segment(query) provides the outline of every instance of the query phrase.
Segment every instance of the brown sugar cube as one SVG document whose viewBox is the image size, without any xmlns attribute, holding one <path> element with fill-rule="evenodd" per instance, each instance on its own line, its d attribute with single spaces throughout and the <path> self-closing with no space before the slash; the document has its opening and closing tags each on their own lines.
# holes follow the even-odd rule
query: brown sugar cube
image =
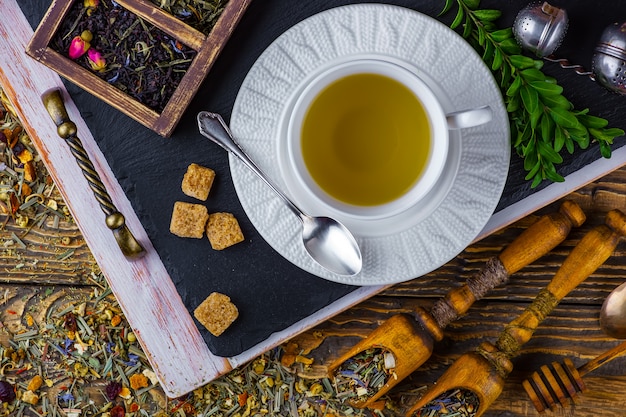
<svg viewBox="0 0 626 417">
<path fill-rule="evenodd" d="M 199 322 L 210 332 L 215 336 L 219 336 L 236 320 L 239 314 L 237 307 L 231 301 L 229 296 L 216 292 L 212 292 L 194 311 L 194 315 Z"/>
<path fill-rule="evenodd" d="M 198 199 L 203 201 L 207 200 L 209 193 L 215 177 L 215 173 L 212 169 L 198 165 L 199 164 L 192 163 L 187 169 L 182 181 L 182 190 L 184 194 Z"/>
<path fill-rule="evenodd" d="M 213 249 L 218 250 L 222 250 L 244 240 L 244 237 L 237 220 L 231 213 L 218 212 L 210 214 L 206 229 L 207 235 Z"/>
<path fill-rule="evenodd" d="M 193 238 L 202 238 L 205 228 L 206 223 L 209 217 L 207 208 L 202 205 L 177 201 L 175 202 L 170 225 L 170 232 L 180 237 Z"/>
</svg>

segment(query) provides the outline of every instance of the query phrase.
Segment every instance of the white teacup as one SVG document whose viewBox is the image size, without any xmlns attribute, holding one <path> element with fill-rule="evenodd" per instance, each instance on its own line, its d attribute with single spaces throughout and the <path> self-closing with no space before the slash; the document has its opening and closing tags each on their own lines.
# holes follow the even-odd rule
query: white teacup
<svg viewBox="0 0 626 417">
<path fill-rule="evenodd" d="M 407 68 L 392 62 L 376 59 L 358 59 L 333 66 L 312 79 L 296 100 L 287 127 L 287 153 L 297 186 L 294 194 L 305 194 L 323 214 L 342 219 L 379 219 L 393 216 L 408 209 L 427 196 L 436 184 L 446 164 L 449 147 L 449 129 L 465 128 L 488 122 L 491 118 L 491 110 L 487 107 L 450 114 L 445 113 L 437 97 L 428 85 Z M 372 93 L 376 88 L 380 88 L 380 94 Z"/>
</svg>

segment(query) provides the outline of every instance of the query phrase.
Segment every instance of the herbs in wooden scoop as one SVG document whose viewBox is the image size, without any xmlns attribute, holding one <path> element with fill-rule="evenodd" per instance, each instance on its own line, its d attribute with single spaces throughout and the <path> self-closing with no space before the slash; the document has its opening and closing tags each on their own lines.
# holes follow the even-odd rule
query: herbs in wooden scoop
<svg viewBox="0 0 626 417">
<path fill-rule="evenodd" d="M 447 0 L 441 14 L 448 13 L 456 2 L 458 6 L 455 18 L 449 26 L 453 29 L 462 29 L 462 36 L 481 54 L 484 61 L 491 69 L 503 93 L 512 128 L 512 137 L 514 149 L 524 160 L 524 168 L 527 173 L 526 180 L 532 180 L 532 188 L 536 187 L 544 180 L 560 182 L 565 180 L 557 171 L 556 166 L 563 161 L 562 154 L 565 149 L 571 154 L 578 148 L 585 149 L 593 142 L 598 144 L 601 155 L 606 158 L 611 158 L 611 148 L 614 138 L 624 135 L 623 129 L 608 127 L 608 120 L 588 114 L 588 109 L 576 110 L 573 105 L 563 94 L 563 89 L 554 78 L 546 75 L 541 71 L 544 62 L 522 55 L 522 50 L 515 39 L 511 28 L 499 29 L 494 22 L 502 15 L 499 10 L 479 8 L 480 0 Z"/>
</svg>

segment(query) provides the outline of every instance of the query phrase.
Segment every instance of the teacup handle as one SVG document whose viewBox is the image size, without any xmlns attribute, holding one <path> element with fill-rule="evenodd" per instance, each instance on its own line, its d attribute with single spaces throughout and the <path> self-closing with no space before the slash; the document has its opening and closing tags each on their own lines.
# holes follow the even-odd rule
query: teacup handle
<svg viewBox="0 0 626 417">
<path fill-rule="evenodd" d="M 488 105 L 477 108 L 455 112 L 446 115 L 447 123 L 449 129 L 460 129 L 472 127 L 484 124 L 492 120 L 492 115 L 493 113 L 490 107 Z"/>
</svg>

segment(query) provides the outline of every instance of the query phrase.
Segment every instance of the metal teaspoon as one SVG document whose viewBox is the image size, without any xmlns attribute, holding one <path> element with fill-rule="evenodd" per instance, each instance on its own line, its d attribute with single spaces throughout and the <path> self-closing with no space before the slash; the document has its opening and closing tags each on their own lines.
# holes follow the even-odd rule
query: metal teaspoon
<svg viewBox="0 0 626 417">
<path fill-rule="evenodd" d="M 336 274 L 350 276 L 358 274 L 362 267 L 362 256 L 356 240 L 347 228 L 336 220 L 326 217 L 312 217 L 302 212 L 283 192 L 278 189 L 242 149 L 236 141 L 227 125 L 219 114 L 202 111 L 197 116 L 198 125 L 201 134 L 236 156 L 249 168 L 263 180 L 283 201 L 286 205 L 302 222 L 302 237 L 305 249 L 311 257 L 324 268 Z"/>
</svg>

